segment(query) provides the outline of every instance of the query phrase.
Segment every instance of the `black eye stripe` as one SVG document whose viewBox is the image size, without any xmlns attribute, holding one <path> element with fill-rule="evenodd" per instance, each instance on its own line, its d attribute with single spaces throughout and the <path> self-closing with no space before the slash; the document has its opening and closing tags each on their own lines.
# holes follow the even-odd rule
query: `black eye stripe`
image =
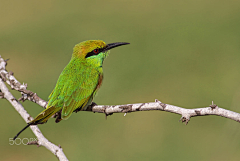
<svg viewBox="0 0 240 161">
<path fill-rule="evenodd" d="M 102 49 L 96 48 L 98 49 L 95 49 L 88 53 L 85 57 L 86 58 L 90 57 L 94 55 L 97 55 L 103 51 L 105 49 L 101 48 Z M 97 51 L 99 52 L 96 52 Z"/>
</svg>

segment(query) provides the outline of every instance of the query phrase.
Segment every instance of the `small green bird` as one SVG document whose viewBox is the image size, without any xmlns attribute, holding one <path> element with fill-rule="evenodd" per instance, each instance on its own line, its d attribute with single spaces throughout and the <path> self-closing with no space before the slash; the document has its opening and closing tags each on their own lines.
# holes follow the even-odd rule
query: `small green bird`
<svg viewBox="0 0 240 161">
<path fill-rule="evenodd" d="M 14 138 L 14 141 L 18 136 L 22 132 L 31 125 L 34 125 L 46 123 L 50 117 L 57 113 L 58 113 L 57 122 L 68 119 L 74 111 L 81 111 L 86 109 L 92 102 L 93 98 L 100 87 L 102 83 L 103 77 L 103 71 L 102 67 L 104 59 L 108 56 L 109 50 L 115 47 L 128 44 L 130 43 L 120 42 L 107 44 L 101 40 L 88 40 L 78 44 L 73 48 L 73 52 L 72 57 L 69 63 L 62 72 L 59 77 L 56 85 L 49 97 L 49 101 L 46 109 L 41 112 L 35 119 L 29 122 L 27 126 L 22 129 Z"/>
</svg>

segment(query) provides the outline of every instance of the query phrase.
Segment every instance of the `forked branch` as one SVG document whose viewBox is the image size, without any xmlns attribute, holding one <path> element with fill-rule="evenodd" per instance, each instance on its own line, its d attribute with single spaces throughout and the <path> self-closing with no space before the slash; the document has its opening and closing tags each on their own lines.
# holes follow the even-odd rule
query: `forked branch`
<svg viewBox="0 0 240 161">
<path fill-rule="evenodd" d="M 26 90 L 25 85 L 21 85 L 13 76 L 13 75 L 8 73 L 5 69 L 6 63 L 0 56 L 0 98 L 4 98 L 7 99 L 18 112 L 25 121 L 28 122 L 32 120 L 33 119 L 27 112 L 21 104 L 9 91 L 4 82 L 4 81 L 11 86 L 12 89 L 15 89 L 22 92 L 23 95 L 33 93 Z M 68 161 L 68 160 L 63 151 L 61 147 L 55 145 L 46 139 L 38 127 L 38 126 L 34 125 L 36 126 L 30 126 L 31 129 L 37 138 L 37 141 L 35 141 L 35 145 L 42 146 L 46 147 L 49 150 L 61 161 Z M 30 96 L 26 96 L 26 98 L 31 98 L 30 100 L 43 106 L 43 107 L 47 106 L 42 102 L 47 102 L 41 99 L 33 100 L 35 99 L 34 93 L 31 97 Z M 29 145 L 33 144 L 30 141 Z"/>
</svg>

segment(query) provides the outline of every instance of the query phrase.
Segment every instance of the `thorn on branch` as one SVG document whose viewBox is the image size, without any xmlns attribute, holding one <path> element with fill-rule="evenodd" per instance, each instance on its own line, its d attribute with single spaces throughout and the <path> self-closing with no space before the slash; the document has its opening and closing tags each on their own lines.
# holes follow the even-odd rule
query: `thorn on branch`
<svg viewBox="0 0 240 161">
<path fill-rule="evenodd" d="M 6 67 L 7 65 L 7 61 L 11 59 L 6 59 L 5 61 L 4 59 L 5 65 Z"/>
<path fill-rule="evenodd" d="M 157 99 L 155 99 L 155 102 L 161 103 L 162 102 Z"/>
<path fill-rule="evenodd" d="M 190 120 L 190 117 L 189 119 L 183 116 L 182 116 L 179 121 L 180 122 L 181 120 L 183 124 L 184 121 L 186 126 Z"/>
<path fill-rule="evenodd" d="M 113 114 L 114 113 L 106 113 L 106 110 L 107 106 L 104 106 L 103 109 L 104 109 L 103 113 L 105 114 L 105 118 L 107 121 L 107 116 L 109 116 Z"/>
<path fill-rule="evenodd" d="M 213 103 L 213 100 L 211 105 L 209 105 L 212 109 L 212 110 L 217 108 L 218 106 L 217 105 Z"/>
<path fill-rule="evenodd" d="M 5 61 L 6 62 L 11 59 L 9 59 L 9 58 L 3 61 Z"/>
<path fill-rule="evenodd" d="M 113 115 L 113 113 L 110 113 L 108 114 L 104 112 L 106 121 L 107 119 L 107 117 L 111 115 Z"/>
</svg>

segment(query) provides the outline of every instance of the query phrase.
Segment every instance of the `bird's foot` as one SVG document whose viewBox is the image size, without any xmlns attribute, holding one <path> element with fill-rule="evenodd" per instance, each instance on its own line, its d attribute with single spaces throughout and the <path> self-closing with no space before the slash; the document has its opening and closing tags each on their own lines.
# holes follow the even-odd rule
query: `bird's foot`
<svg viewBox="0 0 240 161">
<path fill-rule="evenodd" d="M 61 115 L 62 110 L 60 110 L 60 111 L 54 114 L 53 117 L 56 118 L 55 122 L 58 123 L 62 120 Z"/>
<path fill-rule="evenodd" d="M 86 110 L 87 111 L 92 111 L 92 109 L 95 105 L 96 106 L 98 105 L 94 102 L 92 102 L 91 105 L 88 106 Z"/>
</svg>

